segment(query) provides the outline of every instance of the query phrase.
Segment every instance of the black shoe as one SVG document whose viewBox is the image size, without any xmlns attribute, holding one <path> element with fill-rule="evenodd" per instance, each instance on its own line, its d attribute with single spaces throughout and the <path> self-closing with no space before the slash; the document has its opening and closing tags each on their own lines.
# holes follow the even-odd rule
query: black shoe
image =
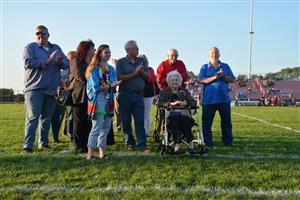
<svg viewBox="0 0 300 200">
<path fill-rule="evenodd" d="M 59 139 L 55 140 L 54 141 L 55 144 L 59 144 L 61 142 L 58 140 Z"/>
<path fill-rule="evenodd" d="M 174 151 L 174 154 L 184 154 L 185 152 L 185 150 L 181 148 L 177 149 L 179 150 Z"/>
<path fill-rule="evenodd" d="M 193 148 L 189 148 L 188 150 L 189 154 L 199 154 L 199 152 L 198 152 Z"/>
<path fill-rule="evenodd" d="M 56 150 L 48 145 L 44 145 L 46 146 L 41 146 L 40 145 L 39 150 L 50 151 Z"/>
<path fill-rule="evenodd" d="M 33 153 L 32 149 L 30 148 L 23 148 L 23 153 L 28 154 L 29 153 Z"/>
</svg>

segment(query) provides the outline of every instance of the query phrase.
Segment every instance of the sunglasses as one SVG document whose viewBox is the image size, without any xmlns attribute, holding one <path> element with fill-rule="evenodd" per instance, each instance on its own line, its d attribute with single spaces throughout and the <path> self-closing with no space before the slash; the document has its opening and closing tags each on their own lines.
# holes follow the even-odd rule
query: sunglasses
<svg viewBox="0 0 300 200">
<path fill-rule="evenodd" d="M 48 32 L 45 32 L 42 31 L 34 33 L 38 36 L 40 36 L 38 35 L 44 36 L 48 35 Z"/>
</svg>

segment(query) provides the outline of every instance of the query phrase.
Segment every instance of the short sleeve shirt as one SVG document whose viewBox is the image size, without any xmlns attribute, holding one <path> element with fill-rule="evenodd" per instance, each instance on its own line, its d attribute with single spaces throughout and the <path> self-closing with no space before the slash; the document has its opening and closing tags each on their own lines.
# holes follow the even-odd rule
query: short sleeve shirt
<svg viewBox="0 0 300 200">
<path fill-rule="evenodd" d="M 134 63 L 131 63 L 128 58 L 129 57 L 126 57 L 119 59 L 116 67 L 117 76 L 121 75 L 125 75 L 133 73 L 140 64 L 144 62 L 143 61 L 141 58 L 137 57 Z M 125 91 L 128 92 L 137 92 L 142 93 L 144 90 L 145 85 L 145 81 L 141 76 L 137 76 L 127 81 L 123 81 L 119 88 L 119 92 Z M 149 68 L 144 63 L 144 70 L 145 72 L 149 72 Z"/>
<path fill-rule="evenodd" d="M 209 84 L 205 84 L 203 88 L 203 92 L 202 103 L 204 105 L 214 104 L 221 103 L 229 103 L 231 102 L 229 92 L 229 87 L 227 82 L 221 79 L 217 79 Z M 201 80 L 205 78 L 208 78 L 216 75 L 216 74 L 222 67 L 222 70 L 225 76 L 229 76 L 235 79 L 235 78 L 228 64 L 220 62 L 220 65 L 216 68 L 212 67 L 210 63 L 206 64 L 205 64 L 201 67 L 200 72 L 197 79 Z"/>
</svg>

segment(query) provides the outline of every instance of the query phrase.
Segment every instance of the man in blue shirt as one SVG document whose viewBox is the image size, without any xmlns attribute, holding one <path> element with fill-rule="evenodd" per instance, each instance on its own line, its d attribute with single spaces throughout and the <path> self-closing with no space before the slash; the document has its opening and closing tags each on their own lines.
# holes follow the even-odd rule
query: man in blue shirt
<svg viewBox="0 0 300 200">
<path fill-rule="evenodd" d="M 228 84 L 234 81 L 235 78 L 229 66 L 225 63 L 220 62 L 220 57 L 219 48 L 214 47 L 209 50 L 209 57 L 210 61 L 208 64 L 204 64 L 201 68 L 198 78 L 200 82 L 204 84 L 203 90 L 202 105 L 203 110 L 202 113 L 202 126 L 205 144 L 211 147 L 213 146 L 212 137 L 212 133 L 211 128 L 216 111 L 218 110 L 221 118 L 222 139 L 222 143 L 226 146 L 232 146 L 233 142 L 232 127 L 231 118 L 231 114 L 229 90 Z"/>
<path fill-rule="evenodd" d="M 36 41 L 27 45 L 24 50 L 23 56 L 25 67 L 25 76 L 24 80 L 25 90 L 25 106 L 26 110 L 25 129 L 25 136 L 23 150 L 26 153 L 31 153 L 35 139 L 35 133 L 38 126 L 39 142 L 39 149 L 44 150 L 51 149 L 48 144 L 48 134 L 50 126 L 50 121 L 55 108 L 55 100 L 54 98 L 56 94 L 57 88 L 60 82 L 60 70 L 69 68 L 69 62 L 59 46 L 48 41 L 49 37 L 49 33 L 47 27 L 40 25 L 35 28 Z"/>
</svg>

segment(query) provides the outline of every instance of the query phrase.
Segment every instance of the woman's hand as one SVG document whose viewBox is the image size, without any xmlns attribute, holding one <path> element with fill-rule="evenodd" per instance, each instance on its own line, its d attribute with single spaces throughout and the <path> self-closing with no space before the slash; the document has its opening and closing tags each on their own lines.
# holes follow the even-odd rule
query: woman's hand
<svg viewBox="0 0 300 200">
<path fill-rule="evenodd" d="M 122 80 L 119 80 L 115 82 L 110 85 L 110 87 L 113 87 L 111 88 L 118 86 L 122 83 Z"/>
<path fill-rule="evenodd" d="M 100 88 L 102 91 L 106 91 L 109 90 L 110 87 L 109 84 L 102 84 L 100 87 Z"/>
<path fill-rule="evenodd" d="M 170 105 L 174 107 L 185 108 L 183 107 L 187 106 L 187 102 L 185 101 L 174 101 L 176 102 L 171 102 Z"/>
</svg>

